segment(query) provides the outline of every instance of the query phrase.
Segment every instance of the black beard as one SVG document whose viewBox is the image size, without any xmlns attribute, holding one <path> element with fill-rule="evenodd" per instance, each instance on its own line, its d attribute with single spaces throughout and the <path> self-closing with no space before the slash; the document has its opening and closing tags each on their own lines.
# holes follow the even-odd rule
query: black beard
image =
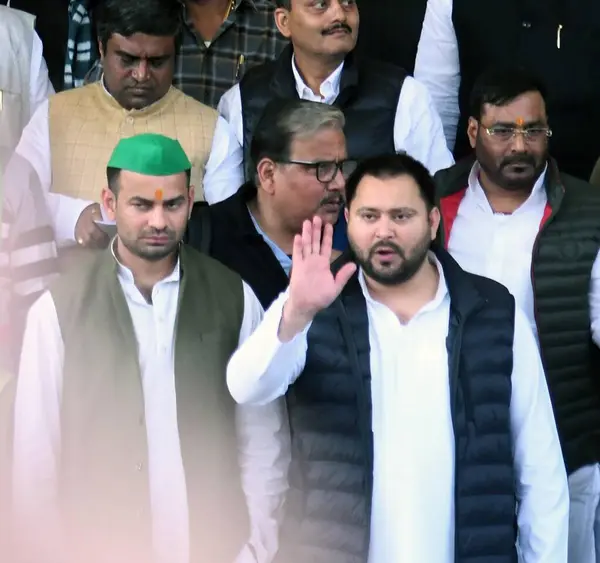
<svg viewBox="0 0 600 563">
<path fill-rule="evenodd" d="M 367 257 L 365 259 L 349 239 L 349 245 L 355 261 L 359 267 L 363 270 L 364 274 L 376 282 L 388 286 L 393 286 L 402 284 L 412 279 L 419 270 L 427 258 L 431 245 L 431 239 L 427 236 L 414 248 L 408 259 L 404 250 L 394 243 L 388 242 L 382 242 L 378 243 L 371 248 Z M 402 258 L 401 264 L 396 268 L 387 272 L 376 269 L 373 264 L 373 258 L 377 249 L 381 247 L 388 247 L 394 250 L 396 254 Z"/>
</svg>

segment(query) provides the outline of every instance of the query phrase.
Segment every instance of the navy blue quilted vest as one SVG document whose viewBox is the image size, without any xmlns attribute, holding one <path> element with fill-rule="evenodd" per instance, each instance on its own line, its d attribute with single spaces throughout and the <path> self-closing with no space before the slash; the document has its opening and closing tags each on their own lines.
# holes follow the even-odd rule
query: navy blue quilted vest
<svg viewBox="0 0 600 563">
<path fill-rule="evenodd" d="M 278 563 L 367 563 L 369 547 L 373 466 L 373 441 L 371 419 L 370 347 L 366 303 L 355 275 L 335 303 L 316 317 L 308 334 L 308 351 L 305 369 L 287 395 L 292 437 L 292 461 L 289 492 Z M 516 563 L 516 507 L 509 405 L 511 397 L 512 351 L 514 328 L 514 300 L 504 287 L 490 280 L 465 273 L 444 250 L 436 252 L 443 267 L 452 303 L 447 342 L 456 457 L 455 488 L 455 563 Z"/>
</svg>

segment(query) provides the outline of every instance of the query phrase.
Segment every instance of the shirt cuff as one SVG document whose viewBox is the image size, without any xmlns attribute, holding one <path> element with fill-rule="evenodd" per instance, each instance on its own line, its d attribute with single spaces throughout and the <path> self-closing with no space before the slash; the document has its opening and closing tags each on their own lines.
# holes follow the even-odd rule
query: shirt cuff
<svg viewBox="0 0 600 563">
<path fill-rule="evenodd" d="M 288 347 L 296 347 L 306 341 L 307 334 L 312 324 L 312 321 L 301 331 L 294 336 L 291 340 L 284 342 L 279 339 L 279 328 L 283 315 L 283 310 L 289 296 L 288 291 L 284 291 L 276 300 L 265 313 L 262 323 L 257 328 L 255 332 L 260 335 L 260 341 L 266 352 L 265 359 L 268 357 L 271 363 L 284 347 L 284 353 Z"/>
<path fill-rule="evenodd" d="M 279 339 L 278 332 L 283 313 L 283 308 L 288 298 L 287 290 L 277 298 L 265 313 L 262 322 L 232 357 L 227 368 L 227 384 L 233 398 L 240 404 L 266 404 L 284 395 L 303 367 L 306 353 L 307 332 L 310 328 L 310 323 L 290 341 L 284 343 Z"/>
</svg>

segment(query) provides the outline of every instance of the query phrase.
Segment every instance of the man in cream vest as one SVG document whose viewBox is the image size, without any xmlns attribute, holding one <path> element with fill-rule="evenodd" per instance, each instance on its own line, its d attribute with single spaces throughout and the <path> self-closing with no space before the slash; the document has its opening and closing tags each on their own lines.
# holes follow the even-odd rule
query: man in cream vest
<svg viewBox="0 0 600 563">
<path fill-rule="evenodd" d="M 0 175 L 6 162 L 6 158 L 15 148 L 23 130 L 34 112 L 54 91 L 49 80 L 47 67 L 43 57 L 43 47 L 39 37 L 34 30 L 35 18 L 29 14 L 0 4 Z"/>
<path fill-rule="evenodd" d="M 203 199 L 203 183 L 212 182 L 229 184 L 240 180 L 230 170 L 228 142 L 221 143 L 209 160 L 215 129 L 230 127 L 213 109 L 198 102 L 171 86 L 177 42 L 181 23 L 181 4 L 172 0 L 106 0 L 99 4 L 95 15 L 104 73 L 101 81 L 56 95 L 38 109 L 24 131 L 16 151 L 30 161 L 38 174 L 48 197 L 58 244 L 61 249 L 78 245 L 85 248 L 105 248 L 109 239 L 97 223 L 104 217 L 100 202 L 106 165 L 111 152 L 120 139 L 147 132 L 161 133 L 179 140 L 192 163 L 192 183 L 196 188 L 196 200 Z"/>
<path fill-rule="evenodd" d="M 256 296 L 237 274 L 181 243 L 194 199 L 194 189 L 190 185 L 191 164 L 178 141 L 158 134 L 143 134 L 119 141 L 107 166 L 108 188 L 103 189 L 102 202 L 110 218 L 116 220 L 117 235 L 106 250 L 85 257 L 32 306 L 28 318 L 15 404 L 13 495 L 18 537 L 41 551 L 27 554 L 35 561 L 103 563 L 268 563 L 261 539 L 274 531 L 276 512 L 283 500 L 290 451 L 278 444 L 287 420 L 281 404 L 236 412 L 226 386 L 225 371 L 228 358 L 259 322 L 263 312 Z"/>
</svg>

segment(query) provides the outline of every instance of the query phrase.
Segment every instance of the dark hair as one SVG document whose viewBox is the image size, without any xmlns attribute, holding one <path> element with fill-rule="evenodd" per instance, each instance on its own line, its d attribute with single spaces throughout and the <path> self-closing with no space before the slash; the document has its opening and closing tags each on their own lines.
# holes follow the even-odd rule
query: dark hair
<svg viewBox="0 0 600 563">
<path fill-rule="evenodd" d="M 435 183 L 427 168 L 420 162 L 405 153 L 400 153 L 372 157 L 362 161 L 348 179 L 346 183 L 346 206 L 350 206 L 356 195 L 360 183 L 366 175 L 379 179 L 391 179 L 403 176 L 410 176 L 418 185 L 420 194 L 426 205 L 428 212 L 435 206 Z"/>
<path fill-rule="evenodd" d="M 112 192 L 117 196 L 120 188 L 119 180 L 121 169 L 113 167 L 107 167 L 106 171 L 107 181 L 108 186 Z M 187 185 L 189 189 L 191 181 L 191 170 L 187 170 L 186 173 L 187 181 Z"/>
<path fill-rule="evenodd" d="M 109 39 L 116 33 L 128 37 L 136 33 L 140 33 L 159 37 L 178 36 L 182 23 L 182 4 L 177 0 L 103 0 L 98 3 L 93 14 L 100 43 L 105 51 Z"/>
<path fill-rule="evenodd" d="M 343 113 L 336 107 L 321 103 L 291 98 L 287 99 L 277 98 L 267 104 L 256 126 L 250 146 L 250 156 L 255 170 L 260 161 L 265 158 L 269 158 L 276 162 L 289 159 L 292 142 L 295 138 L 310 137 L 325 127 L 343 129 L 345 122 Z"/>
<path fill-rule="evenodd" d="M 539 92 L 545 99 L 545 89 L 540 80 L 532 73 L 521 67 L 499 67 L 488 69 L 479 76 L 475 83 L 470 96 L 470 116 L 479 121 L 486 103 L 496 106 L 503 106 L 508 104 L 518 97 L 529 92 Z"/>
<path fill-rule="evenodd" d="M 291 4 L 292 0 L 275 0 L 275 4 L 277 8 L 283 8 L 289 10 L 291 10 Z"/>
</svg>

